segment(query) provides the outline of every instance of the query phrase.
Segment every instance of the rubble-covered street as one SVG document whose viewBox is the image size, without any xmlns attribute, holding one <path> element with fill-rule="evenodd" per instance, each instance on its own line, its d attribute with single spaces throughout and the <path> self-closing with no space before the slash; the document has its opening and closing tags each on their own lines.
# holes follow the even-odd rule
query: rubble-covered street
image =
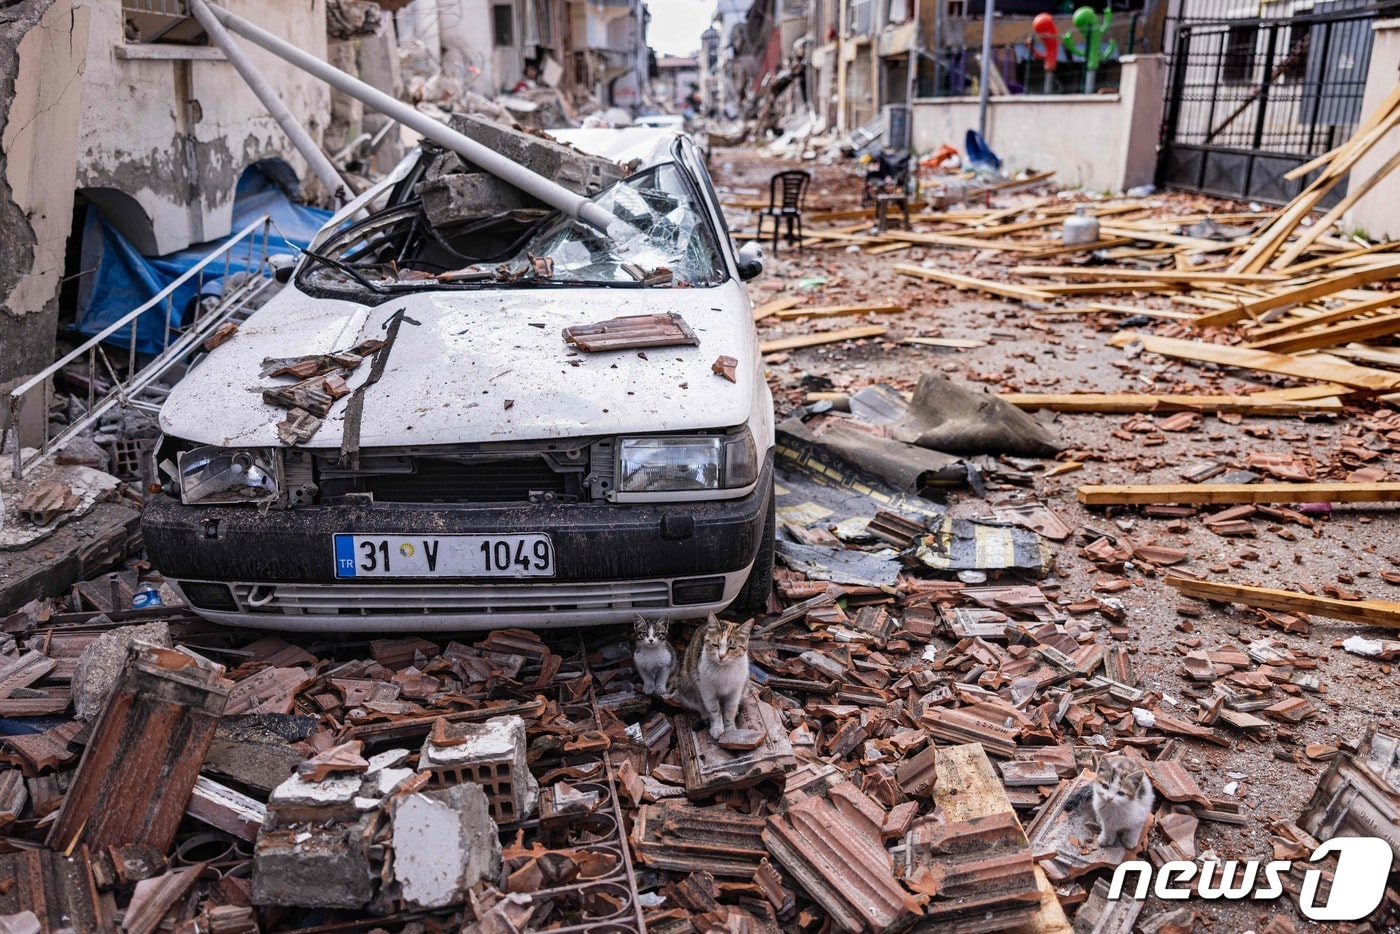
<svg viewBox="0 0 1400 934">
<path fill-rule="evenodd" d="M 129 610 L 140 564 L 13 610 L 6 619 L 0 706 L 5 725 L 3 907 L 11 929 L 209 930 L 892 930 L 914 925 L 964 931 L 1141 931 L 1318 930 L 1287 898 L 1265 901 L 1106 900 L 1109 876 L 1123 862 L 1293 860 L 1282 884 L 1295 897 L 1318 841 L 1349 832 L 1397 840 L 1395 641 L 1400 560 L 1390 532 L 1395 421 L 1378 370 L 1332 357 L 1326 381 L 1166 354 L 1237 281 L 1218 260 L 1252 239 L 1270 212 L 1173 194 L 1091 202 L 1132 244 L 1100 246 L 1098 264 L 1032 237 L 1087 197 L 1034 182 L 969 198 L 966 207 L 915 217 L 911 230 L 869 235 L 851 165 L 818 168 L 805 249 L 783 245 L 751 290 L 779 421 L 778 582 L 748 644 L 754 675 L 733 735 L 716 742 L 673 703 L 641 692 L 622 628 L 378 638 L 244 634 L 199 621 L 164 587 L 165 607 Z M 1156 794 L 1141 835 L 1100 846 L 1090 800 L 1094 772 L 1111 753 L 1137 762 Z M 716 150 L 712 161 L 734 231 L 752 228 L 744 203 L 781 163 L 746 150 Z M 982 398 L 977 421 L 918 424 L 922 382 Z M 1390 890 L 1375 916 L 1349 930 L 1389 930 L 1398 903 Z M 945 454 L 904 442 L 911 423 L 941 439 Z M 1174 290 L 1192 266 L 1208 266 L 1208 290 Z M 18 508 L 36 522 L 49 517 L 33 492 Z M 1220 327 L 1200 347 L 1228 347 L 1238 330 Z M 1254 586 L 1283 590 L 1282 604 L 1254 598 Z M 1003 416 L 993 393 L 1035 416 Z M 1265 330 L 1320 312 L 1261 319 Z M 1207 215 L 1226 235 L 1195 233 Z"/>
<path fill-rule="evenodd" d="M 1070 33 L 1039 9 L 754 0 L 697 11 L 642 0 L 327 0 L 305 8 L 260 0 L 0 0 L 0 634 L 0 934 L 623 934 L 993 934 L 1375 934 L 1400 930 L 1400 241 L 1384 209 L 1400 169 L 1400 27 L 1375 8 L 1270 14 L 1222 0 L 1075 10 Z"/>
</svg>

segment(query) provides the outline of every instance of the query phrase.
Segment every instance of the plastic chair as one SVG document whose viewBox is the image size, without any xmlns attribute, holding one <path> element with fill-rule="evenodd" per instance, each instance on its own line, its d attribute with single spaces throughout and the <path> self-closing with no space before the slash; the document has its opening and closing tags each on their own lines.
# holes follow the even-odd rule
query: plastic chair
<svg viewBox="0 0 1400 934">
<path fill-rule="evenodd" d="M 799 250 L 803 236 L 801 214 L 806 190 L 812 175 L 804 170 L 788 170 L 774 175 L 770 182 L 770 205 L 759 213 L 757 239 L 762 240 L 765 218 L 772 218 L 774 223 L 773 240 L 774 253 L 778 252 L 781 222 L 786 218 L 788 243 L 794 242 L 794 227 Z"/>
</svg>

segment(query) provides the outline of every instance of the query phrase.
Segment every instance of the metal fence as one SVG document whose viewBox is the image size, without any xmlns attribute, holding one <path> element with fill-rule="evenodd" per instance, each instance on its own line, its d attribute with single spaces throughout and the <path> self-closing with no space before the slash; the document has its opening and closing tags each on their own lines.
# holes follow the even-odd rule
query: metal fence
<svg viewBox="0 0 1400 934">
<path fill-rule="evenodd" d="M 1368 7 L 1278 19 L 1182 19 L 1175 23 L 1158 177 L 1159 184 L 1223 197 L 1282 203 L 1296 195 L 1309 179 L 1286 180 L 1284 174 L 1350 138 L 1360 120 L 1377 8 Z M 1334 201 L 1345 193 L 1340 185 L 1331 195 Z"/>
<path fill-rule="evenodd" d="M 119 405 L 157 412 L 160 404 L 152 399 L 161 376 L 199 351 L 204 340 L 221 324 L 235 317 L 273 284 L 269 268 L 268 239 L 271 223 L 266 215 L 248 225 L 157 294 L 10 392 L 6 431 L 0 434 L 0 447 L 15 435 L 25 406 L 39 404 L 39 419 L 43 424 L 41 444 L 27 455 L 19 443 L 13 443 L 13 475 L 20 478 Z M 48 417 L 56 378 L 85 389 L 83 414 L 54 434 Z M 197 297 L 179 328 L 171 328 L 176 318 L 175 293 L 188 283 L 195 282 L 196 294 L 203 294 L 206 277 L 220 273 L 223 287 L 216 301 L 202 302 Z M 138 333 L 144 323 L 154 320 L 163 321 L 165 340 L 160 352 L 146 359 L 137 353 Z M 247 272 L 229 276 L 231 262 L 240 255 Z"/>
</svg>

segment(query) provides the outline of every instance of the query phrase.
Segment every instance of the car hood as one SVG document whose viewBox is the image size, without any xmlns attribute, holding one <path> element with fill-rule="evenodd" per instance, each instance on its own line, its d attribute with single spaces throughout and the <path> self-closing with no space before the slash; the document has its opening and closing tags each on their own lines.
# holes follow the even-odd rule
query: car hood
<svg viewBox="0 0 1400 934">
<path fill-rule="evenodd" d="M 258 376 L 265 360 L 348 350 L 367 338 L 385 338 L 388 319 L 401 308 L 405 315 L 378 381 L 365 389 L 360 448 L 547 439 L 624 433 L 710 429 L 742 425 L 750 416 L 761 374 L 757 339 L 743 287 L 733 280 L 709 289 L 540 288 L 416 293 L 371 307 L 350 301 L 312 298 L 289 286 L 241 325 L 236 335 L 213 351 L 177 384 L 159 414 L 163 432 L 186 440 L 213 445 L 281 446 L 276 428 L 287 412 L 263 401 L 262 390 L 292 380 Z M 623 315 L 679 313 L 699 339 L 699 345 L 584 353 L 563 341 L 561 330 Z M 348 396 L 338 400 L 306 448 L 336 448 L 341 442 Z M 712 372 L 711 366 L 721 354 L 737 358 L 736 384 Z M 374 357 L 367 358 L 346 380 L 353 389 L 367 381 Z"/>
</svg>

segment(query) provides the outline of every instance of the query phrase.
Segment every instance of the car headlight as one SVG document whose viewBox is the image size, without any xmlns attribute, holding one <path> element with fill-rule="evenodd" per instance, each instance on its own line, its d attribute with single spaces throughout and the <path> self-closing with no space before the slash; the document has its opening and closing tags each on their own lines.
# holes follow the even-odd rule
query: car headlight
<svg viewBox="0 0 1400 934">
<path fill-rule="evenodd" d="M 742 488 L 756 483 L 758 471 L 756 447 L 747 430 L 726 436 L 622 438 L 619 443 L 619 493 L 684 492 Z"/>
<path fill-rule="evenodd" d="M 205 446 L 182 452 L 178 457 L 179 480 L 182 502 L 188 505 L 199 503 L 255 503 L 276 501 L 280 494 L 276 449 L 264 448 L 233 449 Z"/>
</svg>

